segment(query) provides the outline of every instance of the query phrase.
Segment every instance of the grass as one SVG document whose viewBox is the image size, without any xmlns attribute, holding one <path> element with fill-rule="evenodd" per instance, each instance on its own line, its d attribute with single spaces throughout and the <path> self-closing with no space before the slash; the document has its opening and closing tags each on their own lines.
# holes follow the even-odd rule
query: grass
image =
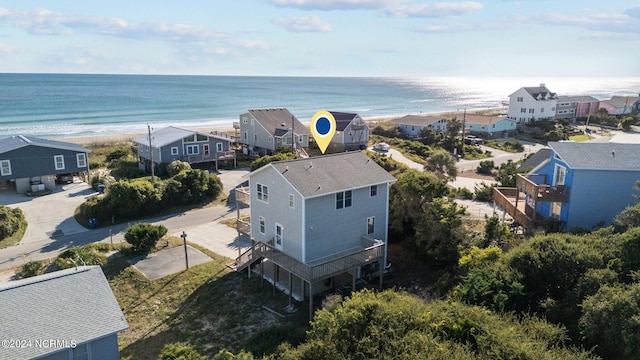
<svg viewBox="0 0 640 360">
<path fill-rule="evenodd" d="M 590 140 L 590 136 L 586 134 L 582 134 L 578 135 L 570 136 L 569 139 L 570 140 L 578 142 L 582 142 Z"/>
<path fill-rule="evenodd" d="M 195 346 L 198 351 L 211 357 L 221 349 L 227 349 L 235 353 L 244 350 L 266 353 L 273 351 L 282 340 L 296 343 L 302 340 L 308 325 L 308 313 L 304 304 L 297 304 L 298 310 L 295 314 L 288 314 L 282 310 L 288 303 L 288 297 L 279 291 L 273 291 L 271 286 L 257 278 L 247 279 L 245 273 L 236 273 L 226 266 L 230 260 L 191 244 L 212 257 L 213 261 L 152 282 L 127 263 L 126 256 L 115 254 L 104 268 L 110 284 L 129 324 L 129 329 L 118 336 L 122 359 L 157 359 L 163 345 L 174 342 L 186 342 Z M 263 305 L 286 315 L 284 319 L 264 310 Z"/>
</svg>

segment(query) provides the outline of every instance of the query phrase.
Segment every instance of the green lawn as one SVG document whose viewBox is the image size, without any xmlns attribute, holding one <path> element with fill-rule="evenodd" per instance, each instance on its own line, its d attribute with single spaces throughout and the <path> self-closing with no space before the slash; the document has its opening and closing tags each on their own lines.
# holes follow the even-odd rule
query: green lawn
<svg viewBox="0 0 640 360">
<path fill-rule="evenodd" d="M 569 137 L 569 141 L 570 140 L 578 142 L 582 142 L 590 140 L 590 139 L 589 135 L 585 134 L 579 134 L 581 135 L 576 135 Z"/>
</svg>

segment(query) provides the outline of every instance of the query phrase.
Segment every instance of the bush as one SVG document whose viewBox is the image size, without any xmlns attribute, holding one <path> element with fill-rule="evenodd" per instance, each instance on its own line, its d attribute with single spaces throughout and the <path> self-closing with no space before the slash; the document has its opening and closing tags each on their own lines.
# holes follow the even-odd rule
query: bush
<svg viewBox="0 0 640 360">
<path fill-rule="evenodd" d="M 158 357 L 161 360 L 206 360 L 206 357 L 198 353 L 196 349 L 192 346 L 187 344 L 176 343 L 172 343 L 164 346 Z"/>
<path fill-rule="evenodd" d="M 126 242 L 132 245 L 131 249 L 132 251 L 145 254 L 150 252 L 156 245 L 156 244 L 168 231 L 166 227 L 162 225 L 154 225 L 146 223 L 140 223 L 130 226 L 125 234 L 125 238 Z"/>
<path fill-rule="evenodd" d="M 475 194 L 475 199 L 478 201 L 489 202 L 492 200 L 492 196 L 494 187 L 493 185 L 489 185 L 483 182 L 479 183 L 481 184 L 475 186 L 474 188 Z"/>
<path fill-rule="evenodd" d="M 97 265 L 104 266 L 107 262 L 107 256 L 103 253 L 111 249 L 110 244 L 90 244 L 84 246 L 74 247 L 62 252 L 56 259 L 55 263 L 57 268 L 61 270 L 78 266 L 91 265 Z"/>
<path fill-rule="evenodd" d="M 0 241 L 5 239 L 11 236 L 17 232 L 22 225 L 26 226 L 26 222 L 24 214 L 21 209 L 15 207 L 15 209 L 0 205 Z"/>
<path fill-rule="evenodd" d="M 172 177 L 184 170 L 191 170 L 191 168 L 190 163 L 177 160 L 174 161 L 167 165 L 167 172 L 170 177 Z"/>
<path fill-rule="evenodd" d="M 27 278 L 39 275 L 42 273 L 42 263 L 39 261 L 31 261 L 23 265 L 19 274 L 21 278 Z"/>
<path fill-rule="evenodd" d="M 478 167 L 476 168 L 477 173 L 482 174 L 491 175 L 492 171 L 495 167 L 494 161 L 492 160 L 485 160 L 480 162 Z"/>
</svg>

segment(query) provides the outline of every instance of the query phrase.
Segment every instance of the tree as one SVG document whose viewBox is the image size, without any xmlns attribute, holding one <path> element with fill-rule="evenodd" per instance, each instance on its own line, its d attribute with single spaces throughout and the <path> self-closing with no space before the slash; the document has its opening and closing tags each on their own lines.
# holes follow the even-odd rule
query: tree
<svg viewBox="0 0 640 360">
<path fill-rule="evenodd" d="M 147 253 L 155 247 L 157 242 L 167 233 L 168 229 L 162 225 L 154 225 L 146 223 L 140 223 L 129 226 L 125 234 L 125 239 L 131 246 L 132 251 L 142 253 Z"/>
<path fill-rule="evenodd" d="M 498 181 L 502 187 L 516 187 L 516 181 L 518 172 L 516 164 L 512 160 L 508 160 L 508 162 L 501 164 L 498 170 L 498 174 L 496 176 L 496 181 Z"/>
<path fill-rule="evenodd" d="M 484 248 L 492 244 L 501 244 L 505 243 L 507 239 L 511 236 L 511 232 L 507 224 L 500 221 L 499 217 L 495 215 L 491 217 L 485 216 L 485 229 Z"/>
<path fill-rule="evenodd" d="M 173 161 L 167 165 L 167 172 L 170 177 L 172 177 L 184 170 L 188 170 L 192 169 L 190 164 L 188 162 L 184 162 L 179 160 L 174 160 L 176 161 Z"/>
<path fill-rule="evenodd" d="M 456 159 L 450 154 L 445 150 L 436 150 L 427 160 L 427 162 L 424 167 L 425 170 L 433 172 L 442 177 L 455 179 L 457 175 Z"/>
</svg>

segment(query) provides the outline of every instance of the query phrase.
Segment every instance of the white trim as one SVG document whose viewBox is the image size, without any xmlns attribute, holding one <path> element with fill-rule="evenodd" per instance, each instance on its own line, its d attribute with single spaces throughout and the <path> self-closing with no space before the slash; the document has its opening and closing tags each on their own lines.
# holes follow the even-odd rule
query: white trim
<svg viewBox="0 0 640 360">
<path fill-rule="evenodd" d="M 306 204 L 306 200 L 303 198 L 301 198 L 301 204 L 302 226 L 302 231 L 301 258 L 303 263 L 306 263 L 306 216 L 305 212 Z"/>
<path fill-rule="evenodd" d="M 171 147 L 171 155 L 179 155 L 179 148 L 177 147 Z"/>
<path fill-rule="evenodd" d="M 275 248 L 282 251 L 283 250 L 284 236 L 284 226 L 281 224 L 276 222 L 275 224 L 274 231 L 274 244 Z M 278 228 L 280 228 L 280 235 L 278 235 Z M 278 246 L 278 236 L 280 239 L 280 243 Z"/>
<path fill-rule="evenodd" d="M 289 194 L 289 208 L 294 209 L 295 209 L 295 195 L 293 194 Z"/>
<path fill-rule="evenodd" d="M 375 216 L 368 216 L 366 220 L 366 231 L 367 235 L 370 235 L 375 234 Z M 373 228 L 371 232 L 369 232 L 369 220 L 372 219 L 373 221 L 372 226 L 373 224 Z"/>
<path fill-rule="evenodd" d="M 256 183 L 256 198 L 257 200 L 267 204 L 269 203 L 269 186 L 261 183 Z M 260 187 L 260 189 L 257 188 Z"/>
<path fill-rule="evenodd" d="M 224 150 L 224 144 L 220 142 L 219 142 L 217 143 L 216 144 L 216 152 L 223 152 Z"/>
<path fill-rule="evenodd" d="M 264 216 L 259 216 L 259 233 L 263 235 L 267 234 L 266 233 L 266 220 Z"/>
<path fill-rule="evenodd" d="M 64 155 L 54 155 L 54 162 L 55 170 L 64 170 L 65 168 Z"/>
<path fill-rule="evenodd" d="M 86 154 L 84 153 L 77 153 L 76 155 L 77 167 L 79 168 L 83 168 L 87 167 L 87 161 Z"/>
<path fill-rule="evenodd" d="M 186 151 L 186 155 L 199 155 L 200 149 L 198 148 L 200 148 L 199 144 L 185 144 Z"/>
<path fill-rule="evenodd" d="M 8 176 L 12 175 L 12 172 L 10 160 L 0 160 L 0 175 L 3 176 Z M 5 172 L 5 168 L 4 164 L 7 164 L 8 171 Z"/>
<path fill-rule="evenodd" d="M 374 185 L 370 185 L 369 188 L 369 197 L 377 197 L 378 195 L 378 184 Z M 374 186 L 376 190 L 374 191 L 376 192 L 375 195 L 370 194 L 372 193 L 372 189 Z"/>
</svg>

